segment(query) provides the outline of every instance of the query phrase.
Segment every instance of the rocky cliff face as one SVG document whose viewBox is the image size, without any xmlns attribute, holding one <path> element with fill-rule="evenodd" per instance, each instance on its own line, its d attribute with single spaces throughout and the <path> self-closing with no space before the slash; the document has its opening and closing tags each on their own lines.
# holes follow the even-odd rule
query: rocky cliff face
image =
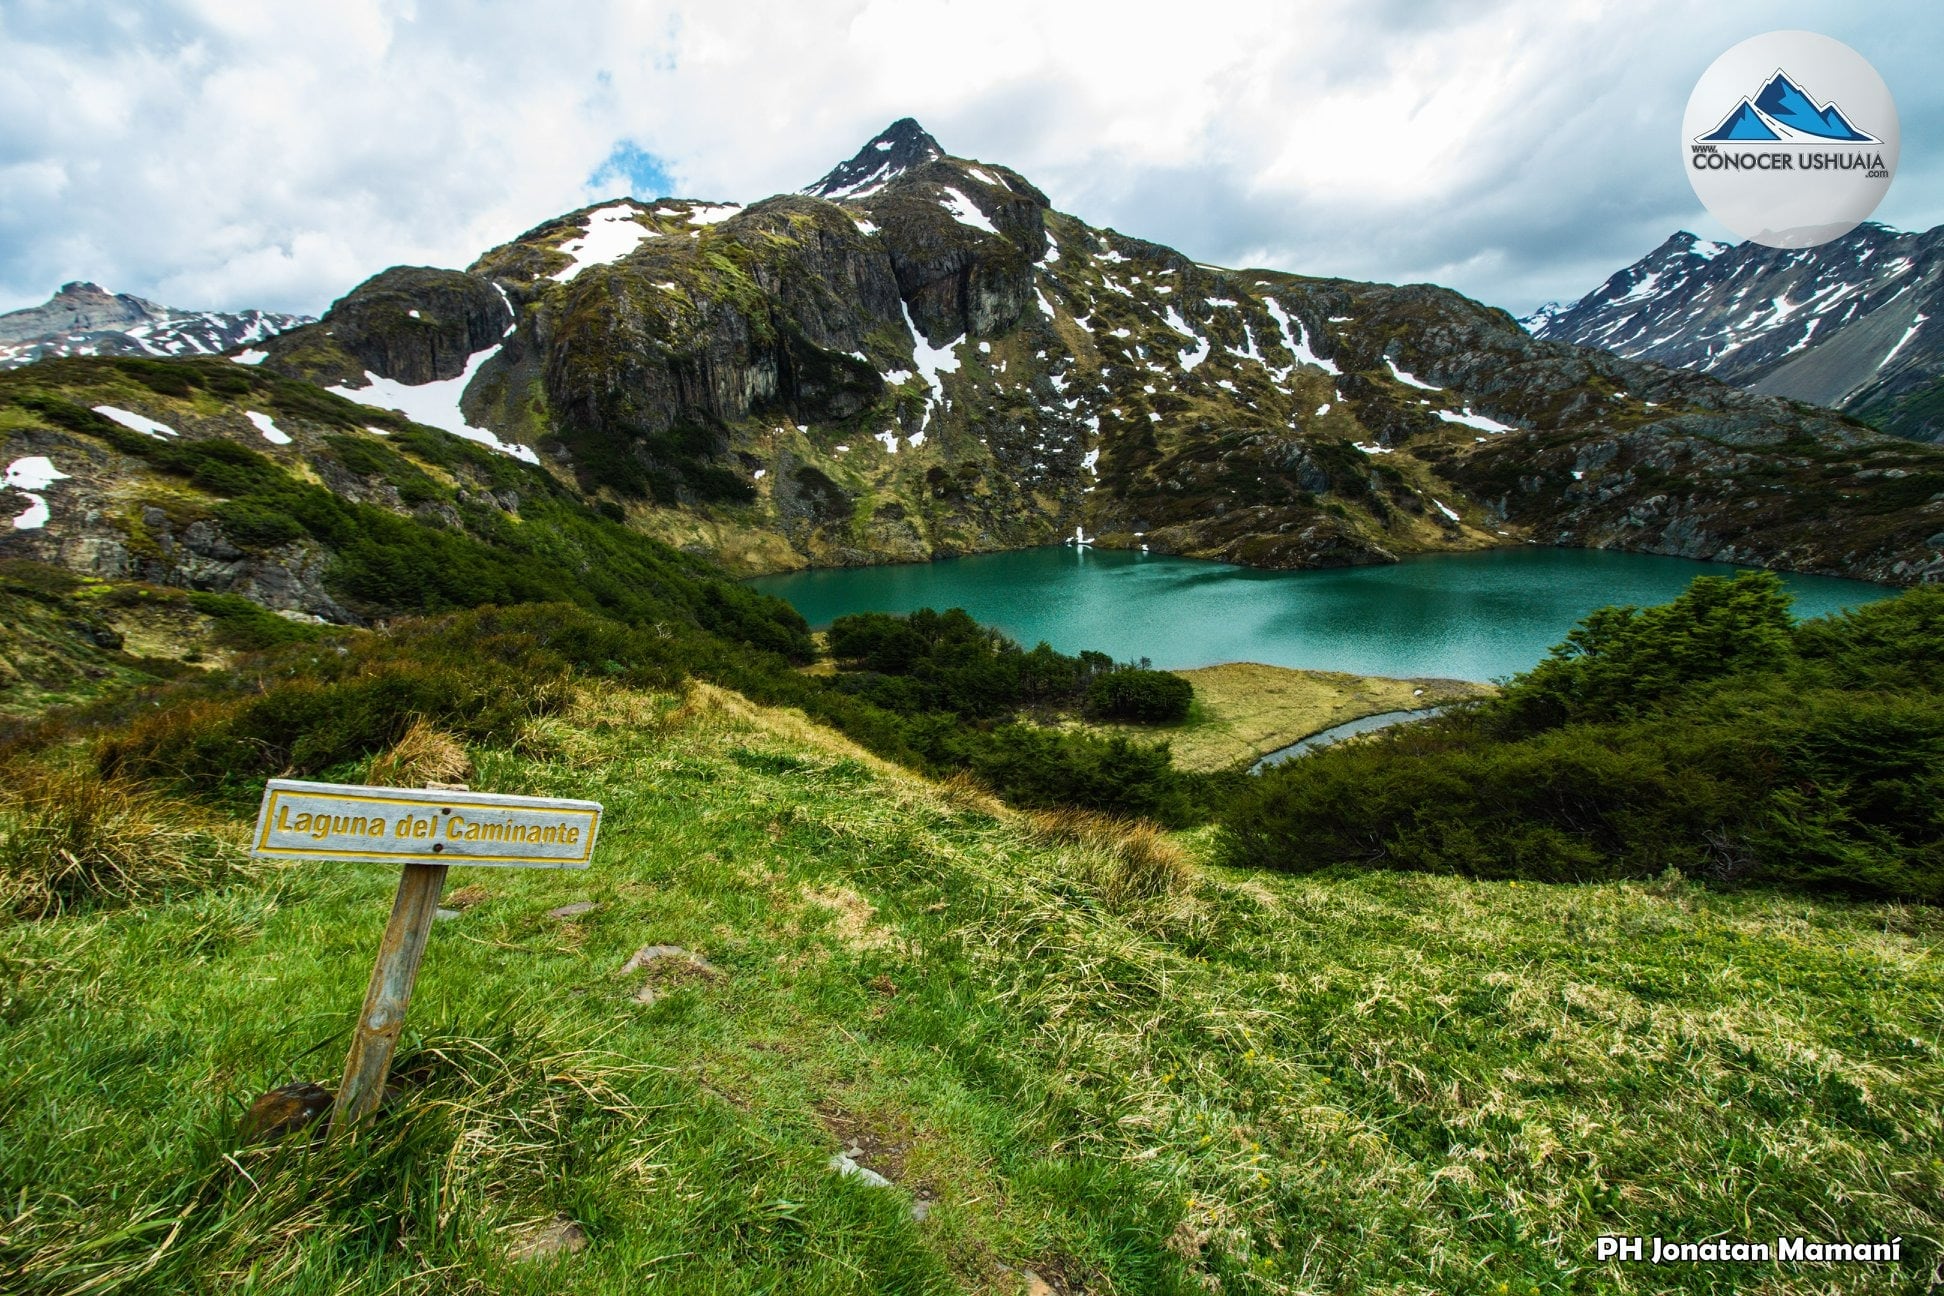
<svg viewBox="0 0 1944 1296">
<path fill-rule="evenodd" d="M 235 312 L 194 312 L 167 307 L 129 294 L 112 294 L 89 282 L 67 283 L 44 304 L 0 315 L 0 370 L 44 358 L 83 355 L 193 356 L 218 354 L 249 345 L 309 322 L 308 317 L 259 311 Z"/>
<path fill-rule="evenodd" d="M 1287 568 L 1387 562 L 1406 554 L 1530 542 L 1610 546 L 1906 582 L 1933 578 L 1944 542 L 1944 452 L 1885 436 L 1834 413 L 1736 389 L 1708 377 L 1531 337 L 1508 316 L 1437 287 L 1379 285 L 1214 267 L 1059 212 L 1023 177 L 1003 166 L 951 157 L 911 121 L 895 124 L 806 192 L 752 204 L 622 199 L 565 215 L 482 255 L 467 271 L 391 270 L 345 295 L 317 325 L 269 340 L 264 368 L 528 459 L 610 518 L 743 571 L 926 558 L 1054 542 L 1080 531 L 1100 543 Z"/>
<path fill-rule="evenodd" d="M 275 347 L 280 369 L 322 384 L 347 383 L 363 386 L 374 373 L 412 387 L 461 376 L 471 356 L 498 343 L 515 313 L 506 295 L 487 280 L 455 271 L 421 267 L 393 267 L 366 281 L 333 304 L 323 322 L 288 331 Z"/>
<path fill-rule="evenodd" d="M 1867 222 L 1845 237 L 1812 249 L 1780 250 L 1749 243 L 1734 247 L 1700 240 L 1683 231 L 1570 306 L 1551 303 L 1523 321 L 1534 336 L 1598 347 L 1623 356 L 1706 372 L 1752 391 L 1844 409 L 1895 435 L 1935 443 L 1944 435 L 1944 227 L 1914 234 Z"/>
</svg>

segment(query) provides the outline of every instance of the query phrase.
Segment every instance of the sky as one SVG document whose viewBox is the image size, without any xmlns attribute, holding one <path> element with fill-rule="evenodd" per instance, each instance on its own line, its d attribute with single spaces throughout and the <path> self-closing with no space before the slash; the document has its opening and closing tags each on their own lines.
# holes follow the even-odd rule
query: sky
<svg viewBox="0 0 1944 1296">
<path fill-rule="evenodd" d="M 1394 282 L 1435 282 L 1521 314 L 1547 299 L 1575 299 L 1679 229 L 1733 241 L 1696 201 L 1681 168 L 1680 122 L 1689 92 L 1710 61 L 1739 40 L 1780 27 L 1816 30 L 1852 45 L 1878 68 L 1899 104 L 1903 160 L 1876 219 L 1915 230 L 1944 224 L 1944 83 L 1931 64 L 1944 42 L 1944 7 L 1931 0 L 1847 4 L 1720 0 L 1706 7 L 1657 0 L 1199 0 L 1190 5 L 1082 0 L 572 0 L 553 6 L 491 0 L 144 0 L 0 0 L 0 311 L 36 303 L 75 278 L 186 308 L 317 312 L 365 278 L 393 264 L 456 266 L 560 213 L 624 193 L 748 202 L 807 185 L 897 117 L 915 116 L 951 154 L 1014 166 L 1068 213 L 1217 263 Z"/>
</svg>

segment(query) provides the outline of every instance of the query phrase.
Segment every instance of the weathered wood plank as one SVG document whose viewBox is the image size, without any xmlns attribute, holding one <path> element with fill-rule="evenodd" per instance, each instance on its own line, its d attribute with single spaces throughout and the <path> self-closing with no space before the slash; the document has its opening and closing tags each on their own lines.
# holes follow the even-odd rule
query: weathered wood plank
<svg viewBox="0 0 1944 1296">
<path fill-rule="evenodd" d="M 448 870 L 445 865 L 408 864 L 404 868 L 352 1041 L 334 1108 L 332 1127 L 334 1133 L 350 1131 L 373 1112 L 383 1098 L 390 1062 L 400 1035 Z"/>
</svg>

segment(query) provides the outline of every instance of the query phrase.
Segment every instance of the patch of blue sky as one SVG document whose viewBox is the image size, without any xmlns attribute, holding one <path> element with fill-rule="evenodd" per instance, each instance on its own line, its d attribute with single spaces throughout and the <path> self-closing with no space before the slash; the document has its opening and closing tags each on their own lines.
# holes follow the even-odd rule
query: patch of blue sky
<svg viewBox="0 0 1944 1296">
<path fill-rule="evenodd" d="M 616 143 L 605 160 L 589 176 L 586 183 L 590 189 L 612 193 L 617 186 L 624 186 L 631 196 L 646 199 L 668 196 L 671 188 L 671 178 L 664 162 L 628 138 Z"/>
</svg>

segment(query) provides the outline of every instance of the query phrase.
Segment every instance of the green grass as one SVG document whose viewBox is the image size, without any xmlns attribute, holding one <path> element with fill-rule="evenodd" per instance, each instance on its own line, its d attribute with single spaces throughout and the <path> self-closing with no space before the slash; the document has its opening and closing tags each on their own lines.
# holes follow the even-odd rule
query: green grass
<svg viewBox="0 0 1944 1296">
<path fill-rule="evenodd" d="M 1262 756 L 1341 723 L 1385 711 L 1417 709 L 1490 694 L 1491 686 L 1446 679 L 1361 676 L 1340 672 L 1294 669 L 1247 662 L 1237 662 L 1175 672 L 1190 681 L 1196 693 L 1188 718 L 1177 725 L 1139 726 L 1092 722 L 1084 726 L 1093 731 L 1149 741 L 1167 740 L 1176 765 L 1186 770 L 1213 771 L 1251 763 Z"/>
<path fill-rule="evenodd" d="M 1941 921 L 1935 910 L 1704 890 L 1681 882 L 1546 886 L 1400 874 L 1255 875 L 1204 868 L 1194 890 L 1128 900 L 1094 845 L 1048 833 L 968 789 L 918 781 L 803 721 L 701 686 L 683 704 L 607 687 L 520 732 L 510 749 L 474 749 L 474 788 L 600 798 L 609 809 L 591 872 L 457 871 L 471 905 L 435 930 L 397 1068 L 403 1093 L 374 1130 L 352 1145 L 245 1147 L 236 1120 L 253 1095 L 295 1078 L 333 1083 L 395 879 L 389 869 L 296 865 L 227 889 L 0 928 L 0 1287 L 10 1292 L 99 1291 L 924 1292 L 1013 1291 L 1024 1266 L 1071 1292 L 1924 1291 L 1944 1233 Z M 1798 1265 L 1619 1271 L 1591 1259 L 1599 1235 L 1903 1237 L 1906 1264 L 1892 1271 Z M 526 1229 L 564 1212 L 587 1230 L 587 1251 L 536 1265 L 507 1259 Z M 715 974 L 618 973 L 634 949 L 662 942 L 704 954 Z M 873 1189 L 831 1173 L 828 1157 L 855 1142 L 895 1186 Z M 584 898 L 598 907 L 569 921 L 546 910 Z"/>
</svg>

